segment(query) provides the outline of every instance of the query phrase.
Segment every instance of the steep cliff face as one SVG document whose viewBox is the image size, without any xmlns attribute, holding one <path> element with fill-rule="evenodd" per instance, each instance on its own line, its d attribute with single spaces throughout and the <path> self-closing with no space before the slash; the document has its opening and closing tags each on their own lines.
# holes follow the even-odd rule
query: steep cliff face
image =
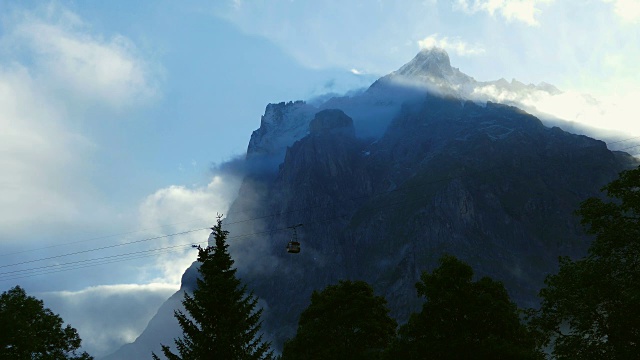
<svg viewBox="0 0 640 360">
<path fill-rule="evenodd" d="M 262 116 L 259 129 L 253 132 L 250 139 L 247 152 L 248 158 L 257 157 L 277 157 L 278 163 L 282 161 L 282 157 L 287 146 L 291 145 L 295 141 L 307 135 L 310 121 L 318 110 L 317 108 L 302 101 L 291 102 L 267 105 L 264 116 Z"/>
<path fill-rule="evenodd" d="M 428 95 L 419 103 L 404 106 L 380 139 L 365 140 L 340 132 L 311 133 L 289 147 L 276 179 L 261 183 L 261 201 L 251 203 L 252 208 L 271 216 L 259 218 L 263 234 L 251 241 L 267 245 L 262 250 L 272 258 L 274 266 L 264 273 L 254 272 L 247 276 L 259 297 L 267 304 L 265 327 L 273 335 L 276 346 L 294 333 L 297 317 L 307 304 L 311 292 L 341 279 L 361 279 L 370 282 L 378 292 L 386 297 L 395 317 L 402 322 L 420 306 L 413 287 L 422 271 L 432 269 L 443 254 L 452 254 L 470 263 L 480 276 L 487 275 L 504 282 L 513 298 L 522 306 L 535 306 L 545 275 L 555 271 L 559 255 L 582 256 L 589 242 L 573 212 L 585 198 L 598 195 L 600 187 L 616 177 L 618 172 L 637 163 L 630 156 L 609 151 L 602 141 L 567 133 L 558 128 L 547 128 L 536 118 L 514 107 L 491 103 L 481 106 L 469 101 Z M 300 230 L 303 251 L 295 256 L 282 251 L 287 239 L 286 227 L 299 223 L 305 224 Z M 335 120 L 325 122 L 343 124 L 345 115 L 340 111 L 332 111 Z M 238 205 L 232 213 L 242 211 Z"/>
<path fill-rule="evenodd" d="M 267 155 L 275 165 L 281 163 L 287 147 L 308 134 L 310 122 L 318 111 L 328 109 L 339 109 L 352 119 L 357 136 L 362 138 L 382 136 L 390 123 L 406 106 L 421 104 L 424 97 L 430 93 L 434 93 L 463 101 L 470 100 L 480 104 L 490 101 L 507 101 L 512 105 L 523 106 L 524 102 L 518 101 L 542 94 L 556 94 L 561 91 L 548 83 L 532 84 L 524 84 L 514 79 L 510 83 L 504 79 L 493 81 L 481 82 L 451 66 L 449 56 L 444 50 L 435 48 L 422 50 L 409 62 L 396 71 L 380 78 L 362 93 L 354 96 L 334 97 L 316 107 L 302 101 L 288 102 L 267 105 L 259 127 L 251 136 L 246 156 L 250 159 L 261 157 L 264 162 Z"/>
<path fill-rule="evenodd" d="M 583 256 L 589 242 L 573 212 L 586 197 L 599 195 L 599 189 L 623 170 L 639 164 L 627 154 L 609 151 L 603 142 L 542 125 L 539 119 L 515 107 L 488 102 L 469 101 L 464 91 L 477 82 L 450 66 L 446 53 L 422 52 L 408 65 L 373 84 L 369 90 L 357 98 L 335 98 L 317 107 L 300 102 L 269 105 L 258 129 L 253 133 L 247 153 L 247 162 L 273 162 L 268 174 L 255 171 L 247 176 L 224 224 L 231 234 L 230 250 L 242 279 L 253 289 L 265 310 L 263 329 L 276 348 L 295 333 L 299 314 L 308 304 L 311 293 L 341 279 L 366 280 L 387 299 L 393 315 L 402 323 L 421 306 L 414 287 L 422 271 L 434 269 L 443 253 L 453 254 L 472 265 L 478 277 L 487 275 L 504 282 L 512 298 L 521 306 L 534 306 L 545 276 L 556 270 L 558 255 Z M 297 229 L 303 252 L 293 255 L 283 250 L 292 233 L 288 226 L 304 224 Z M 402 85 L 407 78 L 430 86 Z M 154 330 L 151 326 L 140 339 L 147 339 Z M 433 86 L 449 89 L 435 95 Z M 515 81 L 495 86 L 521 86 Z M 193 284 L 185 276 L 184 288 Z M 545 91 L 556 91 L 548 85 Z"/>
</svg>

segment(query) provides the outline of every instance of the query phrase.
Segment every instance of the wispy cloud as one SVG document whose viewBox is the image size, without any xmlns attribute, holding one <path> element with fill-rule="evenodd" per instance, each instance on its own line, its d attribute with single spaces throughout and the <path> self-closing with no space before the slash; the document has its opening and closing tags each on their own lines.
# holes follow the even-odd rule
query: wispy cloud
<svg viewBox="0 0 640 360">
<path fill-rule="evenodd" d="M 152 98 L 157 92 L 149 66 L 138 54 L 130 41 L 119 35 L 108 41 L 90 31 L 75 14 L 53 5 L 30 11 L 17 11 L 5 15 L 0 43 L 0 152 L 0 238 L 9 239 L 32 232 L 34 223 L 61 226 L 86 221 L 107 208 L 101 203 L 89 175 L 96 146 L 89 137 L 82 133 L 80 124 L 94 118 L 83 112 L 83 108 L 96 107 L 107 113 L 135 106 Z"/>
<path fill-rule="evenodd" d="M 536 18 L 541 12 L 539 5 L 551 2 L 555 0 L 457 0 L 454 4 L 454 9 L 460 10 L 469 13 L 474 13 L 482 11 L 486 12 L 492 16 L 498 14 L 508 21 L 519 21 L 531 26 L 535 26 L 539 24 Z"/>
<path fill-rule="evenodd" d="M 45 14 L 26 12 L 20 14 L 11 34 L 12 42 L 21 46 L 33 57 L 38 75 L 53 87 L 62 88 L 66 92 L 70 92 L 75 101 L 82 99 L 98 102 L 117 108 L 129 105 L 133 105 L 157 95 L 157 76 L 161 73 L 142 58 L 133 42 L 123 36 L 116 34 L 109 38 L 95 34 L 74 14 L 64 9 L 50 7 Z"/>
<path fill-rule="evenodd" d="M 481 46 L 468 44 L 459 38 L 453 38 L 443 37 L 439 38 L 438 34 L 433 34 L 423 39 L 418 41 L 418 44 L 421 49 L 427 49 L 436 47 L 441 48 L 461 56 L 470 56 L 483 54 L 485 51 Z"/>
<path fill-rule="evenodd" d="M 623 22 L 632 24 L 640 22 L 640 0 L 602 0 L 606 3 L 613 3 L 614 12 Z"/>
<path fill-rule="evenodd" d="M 85 160 L 81 154 L 91 153 L 92 144 L 81 136 L 68 130 L 58 122 L 65 112 L 56 103 L 42 92 L 36 79 L 32 77 L 27 68 L 17 65 L 0 67 L 0 146 L 0 225 L 0 238 L 11 238 L 37 219 L 47 223 L 52 220 L 64 223 L 79 215 L 77 205 L 69 196 L 73 191 L 68 185 L 75 182 L 72 174 L 76 173 L 78 165 Z M 75 189 L 79 197 L 82 193 L 82 185 Z"/>
</svg>

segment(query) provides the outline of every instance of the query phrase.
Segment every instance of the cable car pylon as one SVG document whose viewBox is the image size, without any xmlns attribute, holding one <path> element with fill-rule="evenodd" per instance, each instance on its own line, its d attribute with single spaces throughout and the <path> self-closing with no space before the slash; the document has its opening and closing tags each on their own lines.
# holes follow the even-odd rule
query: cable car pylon
<svg viewBox="0 0 640 360">
<path fill-rule="evenodd" d="M 297 228 L 303 226 L 302 222 L 299 224 L 287 227 L 288 229 L 292 229 L 293 231 L 291 239 L 288 243 L 286 247 L 287 252 L 290 253 L 299 253 L 300 251 L 300 244 L 297 237 Z"/>
</svg>

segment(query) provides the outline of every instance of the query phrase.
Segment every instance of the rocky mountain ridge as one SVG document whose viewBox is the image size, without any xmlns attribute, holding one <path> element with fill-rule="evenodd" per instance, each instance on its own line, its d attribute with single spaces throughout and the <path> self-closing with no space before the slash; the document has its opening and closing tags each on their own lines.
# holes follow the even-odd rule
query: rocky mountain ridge
<svg viewBox="0 0 640 360">
<path fill-rule="evenodd" d="M 365 280 L 387 299 L 393 315 L 401 323 L 422 304 L 413 287 L 422 271 L 433 269 L 442 253 L 452 254 L 471 264 L 479 277 L 486 275 L 504 282 L 512 298 L 521 306 L 535 306 L 544 277 L 556 269 L 558 255 L 582 256 L 589 242 L 573 212 L 582 200 L 599 194 L 599 188 L 616 177 L 619 171 L 638 165 L 635 159 L 624 153 L 609 151 L 604 142 L 580 135 L 570 134 L 557 127 L 547 127 L 537 118 L 513 106 L 471 99 L 465 86 L 476 81 L 451 67 L 445 52 L 423 51 L 411 62 L 379 80 L 357 98 L 334 98 L 317 107 L 299 101 L 268 105 L 259 128 L 252 135 L 247 152 L 247 163 L 271 163 L 267 176 L 264 169 L 248 173 L 224 224 L 235 238 L 229 245 L 240 275 L 260 299 L 264 310 L 264 332 L 277 349 L 295 333 L 299 313 L 308 305 L 310 294 L 342 279 Z M 106 359 L 137 359 L 136 354 L 158 350 L 160 343 L 170 344 L 176 330 L 167 331 L 173 315 L 174 300 L 163 306 L 136 343 L 128 345 Z M 283 250 L 291 235 L 289 225 L 304 224 L 299 230 L 302 252 L 293 256 Z M 195 264 L 184 274 L 182 292 L 194 284 Z M 544 84 L 531 91 L 556 91 Z M 494 86 L 522 86 L 500 80 Z"/>
<path fill-rule="evenodd" d="M 507 92 L 519 92 L 522 97 L 538 92 L 556 94 L 561 92 L 552 85 L 543 82 L 537 85 L 530 84 L 526 85 L 514 79 L 510 82 L 500 79 L 495 81 L 481 82 L 451 66 L 448 54 L 442 48 L 423 49 L 411 61 L 395 71 L 377 80 L 365 91 L 359 95 L 332 98 L 316 107 L 301 100 L 267 105 L 259 127 L 251 136 L 247 150 L 247 157 L 251 158 L 256 154 L 262 156 L 266 154 L 274 156 L 278 164 L 282 161 L 286 147 L 308 134 L 309 123 L 317 112 L 323 109 L 340 109 L 353 119 L 358 137 L 379 137 L 385 130 L 392 118 L 399 113 L 403 104 L 419 102 L 428 93 L 435 93 L 445 96 L 457 98 L 461 101 L 472 100 L 482 107 L 488 101 L 496 102 L 495 96 Z M 510 105 L 524 105 L 513 99 Z"/>
</svg>

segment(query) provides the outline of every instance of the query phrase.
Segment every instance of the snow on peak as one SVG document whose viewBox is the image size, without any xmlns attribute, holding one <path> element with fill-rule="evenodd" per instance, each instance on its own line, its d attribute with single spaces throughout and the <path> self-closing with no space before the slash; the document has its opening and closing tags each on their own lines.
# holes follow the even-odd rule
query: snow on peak
<svg viewBox="0 0 640 360">
<path fill-rule="evenodd" d="M 468 92 L 469 84 L 476 82 L 473 78 L 463 73 L 456 68 L 451 67 L 450 59 L 446 51 L 441 48 L 434 47 L 421 50 L 412 60 L 404 65 L 399 69 L 384 77 L 378 83 L 371 87 L 376 87 L 390 85 L 393 87 L 403 87 L 415 89 L 420 89 L 440 94 L 445 96 L 462 97 L 464 93 Z"/>
<path fill-rule="evenodd" d="M 256 155 L 265 155 L 282 157 L 287 147 L 297 140 L 303 137 L 308 133 L 310 121 L 318 110 L 317 108 L 302 101 L 296 101 L 294 102 L 283 102 L 276 104 L 268 104 L 264 114 L 261 119 L 261 123 L 260 128 L 253 132 L 248 146 L 247 155 L 249 157 Z"/>
<path fill-rule="evenodd" d="M 261 120 L 260 128 L 253 132 L 247 151 L 247 159 L 270 157 L 277 163 L 283 160 L 286 148 L 309 133 L 309 125 L 317 112 L 324 109 L 340 109 L 353 120 L 356 132 L 359 137 L 376 137 L 382 134 L 390 120 L 397 115 L 404 103 L 423 100 L 426 93 L 465 100 L 471 100 L 482 105 L 488 101 L 499 102 L 521 107 L 529 111 L 533 110 L 528 104 L 534 103 L 537 98 L 561 92 L 556 88 L 543 82 L 539 85 L 525 84 L 514 79 L 509 82 L 503 78 L 495 81 L 480 82 L 451 66 L 449 55 L 443 48 L 431 47 L 420 51 L 413 59 L 395 71 L 379 79 L 363 93 L 357 95 L 332 98 L 316 107 L 301 101 L 273 104 L 268 104 Z"/>
<path fill-rule="evenodd" d="M 438 77 L 442 78 L 453 73 L 453 69 L 451 68 L 449 56 L 444 49 L 435 47 L 421 50 L 411 61 L 400 68 L 395 74 L 411 77 Z"/>
</svg>

